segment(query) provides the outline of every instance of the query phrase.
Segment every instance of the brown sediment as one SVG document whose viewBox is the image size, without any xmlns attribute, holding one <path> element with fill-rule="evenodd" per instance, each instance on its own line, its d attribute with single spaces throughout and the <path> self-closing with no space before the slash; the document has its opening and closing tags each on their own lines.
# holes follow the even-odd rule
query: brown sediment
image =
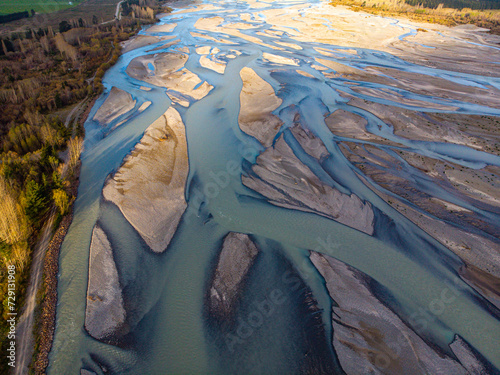
<svg viewBox="0 0 500 375">
<path fill-rule="evenodd" d="M 240 110 L 238 120 L 241 130 L 259 140 L 264 146 L 268 147 L 272 144 L 273 140 L 283 123 L 280 118 L 270 113 L 281 105 L 282 100 L 277 97 L 272 86 L 258 75 L 251 68 L 245 67 L 240 71 L 240 75 L 243 85 L 240 95 Z"/>
<path fill-rule="evenodd" d="M 440 373 L 469 374 L 473 368 L 482 369 L 482 365 L 470 351 L 463 350 L 457 360 L 425 341 L 419 334 L 418 329 L 411 327 L 394 311 L 382 301 L 372 288 L 369 276 L 349 265 L 327 255 L 311 251 L 310 258 L 313 265 L 324 278 L 327 291 L 335 303 L 331 308 L 332 334 L 332 343 L 341 366 L 346 373 L 400 374 L 405 373 Z"/>
<path fill-rule="evenodd" d="M 375 189 L 365 178 L 358 174 L 358 176 L 363 183 L 381 198 L 423 230 L 441 243 L 458 256 L 468 267 L 472 266 L 497 280 L 500 276 L 500 269 L 498 266 L 498 259 L 500 255 L 499 246 L 499 242 L 488 238 L 482 235 L 465 230 L 439 217 L 448 213 L 444 207 L 439 210 L 439 205 L 428 205 L 424 207 L 420 207 L 423 211 L 419 210 L 410 203 L 417 205 L 415 201 L 417 194 L 404 194 L 401 196 L 412 203 L 407 202 L 403 199 L 392 196 L 380 190 Z M 392 186 L 390 176 L 388 174 L 383 186 Z M 430 207 L 435 209 L 430 213 L 425 210 Z M 473 281 L 477 278 L 468 277 L 468 281 Z M 463 220 L 461 225 L 467 225 Z M 372 180 L 374 175 L 369 175 Z"/>
<path fill-rule="evenodd" d="M 374 228 L 374 215 L 371 204 L 363 201 L 354 194 L 348 195 L 324 183 L 304 164 L 297 157 L 281 135 L 274 145 L 268 148 L 258 156 L 256 163 L 252 167 L 251 173 L 241 178 L 244 185 L 266 197 L 271 204 L 282 207 L 316 213 L 334 220 L 368 234 L 373 234 Z M 309 148 L 307 143 L 315 140 L 302 134 L 298 140 L 304 144 L 306 152 Z"/>
<path fill-rule="evenodd" d="M 484 296 L 493 304 L 498 308 L 500 308 L 500 278 L 492 275 L 470 264 L 466 264 L 466 265 L 460 268 L 459 273 L 462 278 L 470 285 L 476 289 L 479 289 L 479 292 Z"/>
<path fill-rule="evenodd" d="M 411 140 L 434 141 L 438 139 L 445 143 L 452 143 L 466 146 L 493 154 L 500 155 L 500 148 L 497 133 L 500 123 L 500 118 L 496 116 L 471 115 L 455 113 L 422 112 L 379 103 L 372 102 L 344 93 L 340 95 L 349 99 L 349 105 L 362 109 L 371 113 L 387 124 L 393 127 L 395 135 Z M 367 140 L 379 143 L 390 144 L 394 143 L 367 132 L 364 126 L 358 125 L 354 128 L 347 130 L 339 126 L 332 127 L 327 123 L 332 131 L 337 135 L 347 136 L 361 140 Z"/>
<path fill-rule="evenodd" d="M 401 161 L 385 152 L 371 145 L 365 145 L 361 146 L 350 142 L 344 142 L 343 152 L 349 160 L 380 186 L 400 196 L 436 217 L 458 224 L 475 227 L 498 238 L 500 234 L 496 226 L 483 220 L 466 206 L 462 207 L 450 201 L 432 196 L 420 188 L 419 184 L 407 179 L 398 172 L 406 168 Z M 401 149 L 396 151 L 402 159 L 406 160 L 408 164 L 424 173 L 445 191 L 452 194 L 452 196 L 479 208 L 493 211 L 498 204 L 498 183 L 492 180 L 490 174 L 485 171 L 471 169 L 446 161 L 438 160 Z"/>
<path fill-rule="evenodd" d="M 222 319 L 227 319 L 235 309 L 237 304 L 241 288 L 260 251 L 248 235 L 242 233 L 230 232 L 224 239 L 218 258 L 210 288 L 207 292 L 207 306 L 210 313 Z"/>
</svg>

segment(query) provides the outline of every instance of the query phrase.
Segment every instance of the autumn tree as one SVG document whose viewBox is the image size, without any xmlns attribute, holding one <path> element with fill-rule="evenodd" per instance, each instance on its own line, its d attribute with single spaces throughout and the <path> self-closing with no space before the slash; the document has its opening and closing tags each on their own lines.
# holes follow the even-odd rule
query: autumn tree
<svg viewBox="0 0 500 375">
<path fill-rule="evenodd" d="M 66 192 L 62 189 L 54 189 L 52 192 L 52 196 L 54 203 L 59 210 L 59 211 L 61 215 L 65 215 L 68 211 L 69 207 L 69 198 Z"/>
</svg>

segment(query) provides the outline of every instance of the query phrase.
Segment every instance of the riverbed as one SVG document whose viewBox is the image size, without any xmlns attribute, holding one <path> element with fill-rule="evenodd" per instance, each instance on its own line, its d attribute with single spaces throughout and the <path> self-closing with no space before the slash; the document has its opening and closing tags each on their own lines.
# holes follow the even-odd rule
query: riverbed
<svg viewBox="0 0 500 375">
<path fill-rule="evenodd" d="M 56 332 L 48 370 L 49 374 L 182 374 L 401 373 L 466 373 L 477 367 L 494 374 L 500 367 L 500 315 L 497 284 L 500 276 L 500 211 L 498 127 L 500 116 L 500 53 L 497 39 L 478 30 L 421 24 L 355 12 L 319 1 L 206 1 L 193 4 L 178 3 L 155 25 L 141 32 L 103 79 L 106 90 L 89 115 L 73 222 L 61 249 Z M 232 271 L 241 275 L 238 283 L 223 273 L 222 253 L 242 250 L 230 247 L 229 233 L 243 233 L 248 252 L 232 261 L 246 264 Z M 227 310 L 212 309 L 217 277 L 233 288 Z M 91 270 L 100 255 L 108 266 Z M 99 285 L 111 292 L 100 297 Z"/>
</svg>

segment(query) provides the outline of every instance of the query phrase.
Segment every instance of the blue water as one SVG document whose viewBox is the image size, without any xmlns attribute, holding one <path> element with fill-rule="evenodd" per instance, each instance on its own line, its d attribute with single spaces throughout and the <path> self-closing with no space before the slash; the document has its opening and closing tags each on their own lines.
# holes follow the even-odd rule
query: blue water
<svg viewBox="0 0 500 375">
<path fill-rule="evenodd" d="M 300 296 L 292 290 L 286 290 L 288 300 L 297 302 L 285 305 L 234 353 L 221 354 L 218 332 L 207 319 L 204 308 L 204 298 L 216 255 L 224 236 L 231 231 L 251 234 L 262 250 L 262 255 L 242 299 L 240 314 L 244 317 L 252 303 L 265 297 L 286 269 L 301 273 L 300 265 L 307 262 L 309 248 L 335 257 L 361 270 L 384 286 L 400 316 L 406 317 L 440 297 L 444 288 L 457 289 L 460 296 L 429 324 L 424 336 L 449 354 L 448 345 L 458 333 L 496 366 L 500 368 L 500 328 L 497 311 L 466 284 L 456 279 L 461 260 L 382 200 L 358 176 L 361 172 L 344 157 L 338 145 L 344 141 L 363 142 L 334 136 L 325 125 L 324 115 L 341 109 L 355 113 L 368 120 L 367 130 L 418 154 L 476 169 L 489 165 L 500 166 L 500 157 L 463 146 L 446 143 L 408 140 L 394 134 L 394 129 L 369 112 L 349 105 L 342 92 L 375 102 L 423 112 L 436 112 L 425 106 L 410 106 L 397 101 L 356 93 L 344 79 L 329 80 L 312 67 L 316 58 L 328 59 L 313 48 L 335 50 L 333 60 L 352 67 L 380 66 L 447 79 L 458 84 L 479 87 L 500 87 L 500 79 L 429 68 L 409 63 L 385 52 L 356 48 L 357 54 L 341 53 L 342 47 L 298 41 L 286 34 L 279 38 L 257 34 L 271 28 L 262 12 L 270 8 L 284 10 L 297 5 L 314 10 L 318 3 L 301 1 L 275 2 L 251 10 L 246 2 L 204 1 L 222 9 L 174 13 L 163 18 L 160 23 L 169 23 L 174 17 L 177 27 L 171 32 L 162 34 L 181 36 L 178 44 L 154 51 L 162 42 L 125 53 L 103 78 L 106 91 L 93 108 L 90 120 L 113 85 L 130 93 L 139 106 L 146 101 L 153 102 L 147 109 L 111 131 L 115 123 L 103 128 L 91 120 L 87 121 L 79 191 L 73 222 L 61 249 L 56 332 L 49 368 L 49 374 L 77 374 L 83 367 L 103 375 L 103 368 L 117 374 L 295 373 L 304 347 L 293 343 L 309 341 L 309 333 L 293 331 L 301 323 Z M 214 87 L 204 99 L 191 102 L 188 108 L 175 105 L 185 123 L 190 167 L 186 188 L 187 210 L 169 247 L 163 254 L 153 254 L 116 207 L 100 199 L 105 178 L 118 169 L 124 158 L 138 142 L 146 128 L 172 105 L 164 89 L 129 77 L 125 71 L 131 60 L 139 56 L 174 50 L 185 46 L 190 52 L 186 68 Z M 228 161 L 236 161 L 245 171 L 264 149 L 258 141 L 242 132 L 238 127 L 239 95 L 242 85 L 239 72 L 246 65 L 271 84 L 283 103 L 274 113 L 282 117 L 285 124 L 280 132 L 299 158 L 325 183 L 347 194 L 354 194 L 373 205 L 377 223 L 374 237 L 318 215 L 273 206 L 241 183 L 239 176 L 209 197 L 204 192 L 214 175 L 225 171 Z M 89 336 L 83 329 L 91 233 L 96 221 L 102 226 L 112 243 L 129 316 L 131 332 L 122 346 L 102 343 Z M 470 210 L 487 223 L 498 225 L 500 216 L 450 193 L 401 159 L 404 168 L 398 174 L 417 185 L 424 192 Z M 247 23 L 239 16 L 246 11 L 253 11 L 252 28 L 240 32 L 259 39 L 265 44 L 286 49 L 281 51 L 222 33 L 195 30 L 194 25 L 199 18 L 221 16 L 230 21 Z M 307 155 L 287 128 L 293 124 L 289 114 L 292 104 L 301 117 L 302 124 L 323 141 L 331 156 L 320 163 Z M 437 112 L 470 114 L 500 115 L 500 109 L 473 103 L 427 96 L 392 88 L 404 97 L 451 108 Z M 325 337 L 331 337 L 330 309 L 332 304 L 319 274 L 310 271 L 301 290 L 312 291 L 324 323 Z M 221 75 L 201 66 L 195 48 L 205 45 L 218 48 L 217 59 L 227 62 L 225 74 Z M 262 57 L 263 52 L 295 58 L 300 66 L 296 68 L 267 62 Z M 315 344 L 320 357 L 335 370 L 336 360 L 329 344 L 320 340 Z M 232 42 L 228 44 L 192 36 L 190 30 Z M 301 50 L 289 49 L 275 42 L 286 42 L 301 46 Z M 378 146 L 395 157 L 398 147 Z M 358 82 L 363 87 L 382 88 L 380 84 Z M 227 56 L 237 49 L 242 54 L 231 60 Z M 295 68 L 315 76 L 310 78 L 297 74 Z M 154 65 L 148 64 L 150 73 L 154 74 Z M 150 87 L 151 91 L 140 90 L 141 86 Z M 385 190 L 371 182 L 374 189 Z"/>
</svg>

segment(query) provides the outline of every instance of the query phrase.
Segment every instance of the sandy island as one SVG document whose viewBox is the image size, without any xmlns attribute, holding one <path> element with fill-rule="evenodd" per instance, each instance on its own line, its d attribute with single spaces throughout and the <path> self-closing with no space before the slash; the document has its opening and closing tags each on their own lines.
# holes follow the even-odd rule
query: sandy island
<svg viewBox="0 0 500 375">
<path fill-rule="evenodd" d="M 103 190 L 103 197 L 117 205 L 123 214 L 154 252 L 161 252 L 165 250 L 174 234 L 178 223 L 187 205 L 184 196 L 185 183 L 189 169 L 184 125 L 177 111 L 170 107 L 166 113 L 151 125 L 146 131 L 141 141 L 125 160 L 122 166 L 107 182 Z"/>
</svg>

